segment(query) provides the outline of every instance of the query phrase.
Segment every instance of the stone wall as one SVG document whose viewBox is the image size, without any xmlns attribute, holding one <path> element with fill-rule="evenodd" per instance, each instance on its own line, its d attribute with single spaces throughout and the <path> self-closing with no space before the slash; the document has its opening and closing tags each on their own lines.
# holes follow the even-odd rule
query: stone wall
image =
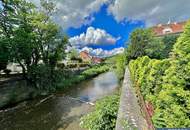
<svg viewBox="0 0 190 130">
<path fill-rule="evenodd" d="M 116 126 L 116 130 L 151 130 L 148 126 L 147 122 L 144 117 L 141 111 L 142 111 L 140 106 L 138 102 L 138 97 L 137 99 L 136 93 L 134 89 L 134 87 L 132 87 L 132 83 L 130 77 L 130 73 L 128 68 L 127 66 L 125 73 L 122 89 L 120 101 L 120 105 L 117 119 Z"/>
</svg>

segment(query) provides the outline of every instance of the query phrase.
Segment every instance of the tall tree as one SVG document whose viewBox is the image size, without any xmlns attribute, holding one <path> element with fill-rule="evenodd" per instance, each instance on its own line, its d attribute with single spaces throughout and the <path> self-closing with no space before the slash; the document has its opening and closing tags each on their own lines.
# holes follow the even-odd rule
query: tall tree
<svg viewBox="0 0 190 130">
<path fill-rule="evenodd" d="M 129 46 L 127 50 L 127 55 L 128 59 L 136 59 L 138 57 L 146 55 L 145 49 L 148 44 L 153 41 L 153 33 L 152 35 L 151 30 L 137 29 L 135 31 L 134 30 L 130 36 L 130 42 Z"/>
<path fill-rule="evenodd" d="M 41 10 L 37 9 L 34 4 L 31 3 L 24 0 L 4 0 L 2 6 L 4 7 L 1 9 L 0 20 L 0 30 L 2 33 L 0 36 L 0 50 L 4 50 L 9 49 L 9 55 L 15 62 L 19 63 L 22 68 L 24 77 L 30 81 L 31 76 L 27 75 L 31 73 L 35 77 L 36 77 L 35 71 L 32 70 L 38 66 L 41 59 L 45 65 L 51 68 L 51 73 L 55 67 L 58 60 L 63 56 L 65 51 L 65 47 L 67 43 L 67 38 L 62 36 L 60 32 L 59 26 L 52 21 L 50 17 L 54 9 L 54 5 L 44 0 L 42 1 L 42 5 L 43 9 Z M 2 45 L 6 45 L 5 47 L 1 47 Z M 35 83 L 35 78 L 33 80 Z M 0 56 L 0 60 L 2 59 Z"/>
</svg>

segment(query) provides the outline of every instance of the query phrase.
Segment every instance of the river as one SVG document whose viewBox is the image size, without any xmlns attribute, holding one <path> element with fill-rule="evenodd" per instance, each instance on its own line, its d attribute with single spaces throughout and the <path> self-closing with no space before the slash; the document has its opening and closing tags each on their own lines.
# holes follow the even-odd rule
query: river
<svg viewBox="0 0 190 130">
<path fill-rule="evenodd" d="M 61 92 L 42 99 L 37 99 L 23 102 L 19 104 L 14 108 L 6 111 L 0 112 L 0 130 L 85 130 L 80 128 L 79 124 L 80 120 L 80 117 L 88 113 L 94 109 L 94 105 L 95 101 L 105 96 L 112 94 L 118 90 L 119 86 L 119 82 L 114 72 L 107 72 L 100 75 L 90 80 L 82 82 L 81 83 L 66 90 L 66 92 Z"/>
</svg>

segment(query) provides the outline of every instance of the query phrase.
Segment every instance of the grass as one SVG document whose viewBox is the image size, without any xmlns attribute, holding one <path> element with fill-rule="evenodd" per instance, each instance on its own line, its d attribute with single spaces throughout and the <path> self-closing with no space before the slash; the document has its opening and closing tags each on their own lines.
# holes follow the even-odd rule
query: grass
<svg viewBox="0 0 190 130">
<path fill-rule="evenodd" d="M 65 79 L 62 79 L 57 85 L 57 89 L 62 89 L 73 86 L 75 84 L 80 83 L 80 82 L 85 80 L 90 79 L 96 76 L 109 70 L 109 66 L 107 65 L 97 65 L 93 67 L 88 69 L 77 75 L 74 75 Z"/>
</svg>

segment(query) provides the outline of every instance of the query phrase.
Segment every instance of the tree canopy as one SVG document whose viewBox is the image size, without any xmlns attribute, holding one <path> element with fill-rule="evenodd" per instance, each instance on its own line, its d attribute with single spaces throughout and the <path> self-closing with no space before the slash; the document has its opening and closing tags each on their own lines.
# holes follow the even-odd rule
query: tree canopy
<svg viewBox="0 0 190 130">
<path fill-rule="evenodd" d="M 135 32 L 134 30 L 130 36 L 130 39 L 126 54 L 128 62 L 132 59 L 136 59 L 139 57 L 145 56 L 149 56 L 150 58 L 161 59 L 168 58 L 169 56 L 169 54 L 173 48 L 173 46 L 177 39 L 178 35 L 173 35 L 167 36 L 167 35 L 163 37 L 158 37 L 154 36 L 154 35 L 151 29 L 136 29 Z"/>
<path fill-rule="evenodd" d="M 61 35 L 60 31 L 60 27 L 52 21 L 50 17 L 55 10 L 55 6 L 54 6 L 53 2 L 49 2 L 45 0 L 41 0 L 41 4 L 42 8 L 41 10 L 37 8 L 34 4 L 25 0 L 6 0 L 2 2 L 2 7 L 0 11 L 0 29 L 1 33 L 0 38 L 0 49 L 2 54 L 0 58 L 0 63 L 5 65 L 10 61 L 18 63 L 22 68 L 24 77 L 30 81 L 36 81 L 30 79 L 36 77 L 33 70 L 39 66 L 40 62 L 44 64 L 47 68 L 48 67 L 53 71 L 56 65 L 57 61 L 64 57 L 65 49 L 66 45 L 68 42 L 67 37 Z M 32 77 L 28 74 L 33 74 Z"/>
</svg>

